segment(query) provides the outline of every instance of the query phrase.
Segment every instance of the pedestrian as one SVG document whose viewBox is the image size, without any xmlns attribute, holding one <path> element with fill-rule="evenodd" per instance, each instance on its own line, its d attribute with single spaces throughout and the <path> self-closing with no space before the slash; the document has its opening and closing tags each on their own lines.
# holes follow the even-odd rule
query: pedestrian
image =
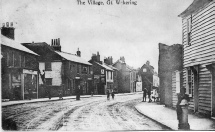
<svg viewBox="0 0 215 132">
<path fill-rule="evenodd" d="M 62 99 L 63 101 L 63 95 L 62 90 L 59 90 L 59 99 Z"/>
<path fill-rule="evenodd" d="M 93 97 L 93 89 L 91 92 L 91 97 Z"/>
<path fill-rule="evenodd" d="M 153 101 L 151 99 L 151 86 L 149 86 L 148 93 L 149 102 Z"/>
<path fill-rule="evenodd" d="M 76 100 L 80 100 L 80 91 L 81 93 L 80 85 L 78 85 L 76 92 Z"/>
<path fill-rule="evenodd" d="M 180 104 L 183 99 L 187 100 L 188 103 L 190 101 L 189 96 L 190 95 L 185 94 L 186 92 L 186 88 L 182 87 L 180 90 L 180 93 L 178 95 L 178 101 L 176 105 L 176 108 L 177 118 L 179 122 L 178 128 L 180 129 L 182 124 L 181 120 L 182 122 L 182 109 Z"/>
<path fill-rule="evenodd" d="M 111 99 L 110 98 L 110 93 L 108 89 L 107 91 L 107 100 Z"/>
<path fill-rule="evenodd" d="M 114 99 L 114 95 L 115 97 L 114 92 L 114 91 L 113 89 L 111 94 L 113 101 Z"/>
<path fill-rule="evenodd" d="M 146 102 L 147 90 L 145 87 L 143 90 L 143 101 L 141 102 Z"/>
<path fill-rule="evenodd" d="M 28 90 L 28 99 L 31 100 L 32 96 L 32 91 L 30 87 Z"/>
</svg>

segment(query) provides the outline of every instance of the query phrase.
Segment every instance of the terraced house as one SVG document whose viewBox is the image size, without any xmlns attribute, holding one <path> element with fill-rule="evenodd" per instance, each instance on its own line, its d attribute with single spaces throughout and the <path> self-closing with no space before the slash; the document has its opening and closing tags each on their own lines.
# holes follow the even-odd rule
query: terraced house
<svg viewBox="0 0 215 132">
<path fill-rule="evenodd" d="M 20 43 L 15 40 L 15 28 L 13 27 L 13 23 L 8 24 L 10 23 L 7 22 L 5 27 L 5 23 L 1 29 L 1 68 L 2 72 L 1 77 L 1 87 L 2 99 L 18 100 L 22 100 L 30 98 L 28 93 L 31 93 L 31 98 L 38 98 L 38 64 L 37 59 L 39 55 L 25 47 Z"/>
<path fill-rule="evenodd" d="M 182 25 L 183 37 L 184 54 L 183 63 L 183 84 L 186 88 L 189 95 L 191 99 L 189 108 L 195 112 L 202 113 L 211 117 L 215 117 L 215 0 L 194 0 L 192 4 L 183 12 L 179 15 L 182 19 L 183 27 Z"/>
<path fill-rule="evenodd" d="M 81 59 L 81 51 L 77 50 L 77 54 L 73 54 L 61 51 L 61 49 L 60 38 L 56 39 L 52 39 L 51 44 L 52 45 L 48 45 L 48 44 L 44 42 L 34 43 L 23 43 L 23 45 L 40 55 L 39 60 L 38 58 L 39 64 L 39 69 L 41 74 L 44 74 L 44 82 L 41 75 L 39 81 L 39 89 L 40 97 L 44 97 L 47 90 L 51 92 L 51 96 L 58 96 L 59 91 L 62 91 L 63 95 L 66 96 L 71 95 L 75 95 L 76 93 L 76 89 L 79 85 L 81 86 L 82 94 L 90 94 L 90 92 L 92 88 L 92 81 L 91 64 L 83 59 L 82 57 Z"/>
</svg>

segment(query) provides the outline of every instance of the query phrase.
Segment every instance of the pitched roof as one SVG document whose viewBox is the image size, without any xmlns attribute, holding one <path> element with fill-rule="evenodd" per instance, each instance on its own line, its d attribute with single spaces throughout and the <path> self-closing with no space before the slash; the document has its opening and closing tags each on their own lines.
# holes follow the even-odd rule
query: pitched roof
<svg viewBox="0 0 215 132">
<path fill-rule="evenodd" d="M 92 64 L 80 57 L 73 54 L 68 53 L 64 52 L 54 51 L 62 57 L 70 61 L 71 61 L 79 63 L 88 65 L 92 65 Z"/>
<path fill-rule="evenodd" d="M 191 14 L 200 9 L 204 6 L 214 0 L 194 0 L 192 4 L 184 11 L 178 16 L 181 17 L 185 17 Z"/>
<path fill-rule="evenodd" d="M 107 65 L 114 70 L 119 70 L 117 68 L 112 66 L 113 65 Z"/>
<path fill-rule="evenodd" d="M 107 70 L 113 71 L 113 69 L 112 69 L 106 65 L 105 64 L 101 64 L 97 62 L 94 62 L 97 64 L 101 66 Z"/>
<path fill-rule="evenodd" d="M 35 55 L 39 56 L 39 55 L 32 51 L 27 48 L 20 43 L 12 39 L 10 39 L 6 37 L 3 35 L 1 35 L 1 44 L 15 49 L 29 53 Z"/>
</svg>

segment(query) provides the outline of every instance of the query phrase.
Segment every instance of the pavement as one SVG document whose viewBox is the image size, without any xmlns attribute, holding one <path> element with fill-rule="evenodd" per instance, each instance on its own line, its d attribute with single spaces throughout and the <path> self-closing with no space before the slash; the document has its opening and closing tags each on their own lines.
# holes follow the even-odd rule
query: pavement
<svg viewBox="0 0 215 132">
<path fill-rule="evenodd" d="M 178 130 L 178 122 L 176 112 L 174 109 L 166 107 L 155 102 L 147 103 L 149 102 L 141 102 L 141 103 L 135 106 L 135 107 L 140 113 L 153 120 L 173 130 Z M 190 126 L 190 130 L 215 130 L 215 120 L 210 118 L 206 118 L 199 115 L 195 115 L 190 113 L 189 115 L 188 113 L 188 121 Z"/>
<path fill-rule="evenodd" d="M 23 100 L 11 101 L 1 102 L 1 105 L 2 107 L 15 105 L 22 104 L 32 103 L 41 102 L 57 101 L 59 101 L 59 97 L 52 97 L 51 99 L 47 98 L 32 99 L 30 100 Z M 90 96 L 92 95 L 81 95 L 80 98 L 84 98 L 99 97 L 104 97 L 107 95 L 96 95 Z M 114 94 L 117 96 L 122 96 L 136 94 L 141 94 L 141 92 L 138 92 L 134 93 L 126 93 Z M 62 98 L 65 100 L 66 99 L 76 99 L 76 96 L 67 96 Z"/>
</svg>

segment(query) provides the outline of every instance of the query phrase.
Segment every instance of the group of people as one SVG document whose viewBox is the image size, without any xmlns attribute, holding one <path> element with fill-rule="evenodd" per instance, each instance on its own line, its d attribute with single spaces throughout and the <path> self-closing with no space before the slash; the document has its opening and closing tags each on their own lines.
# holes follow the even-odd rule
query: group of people
<svg viewBox="0 0 215 132">
<path fill-rule="evenodd" d="M 157 88 L 153 88 L 153 91 L 150 90 L 152 89 L 147 90 L 149 89 L 145 88 L 143 90 L 143 101 L 141 102 L 146 102 L 146 98 L 148 94 L 149 103 L 150 102 L 152 102 L 151 95 L 154 100 L 155 103 L 155 101 L 159 101 L 158 91 Z"/>
<path fill-rule="evenodd" d="M 115 96 L 113 89 L 111 92 L 108 90 L 107 91 L 107 100 L 110 100 L 110 95 L 111 95 L 113 100 L 114 100 L 114 96 Z"/>
</svg>

